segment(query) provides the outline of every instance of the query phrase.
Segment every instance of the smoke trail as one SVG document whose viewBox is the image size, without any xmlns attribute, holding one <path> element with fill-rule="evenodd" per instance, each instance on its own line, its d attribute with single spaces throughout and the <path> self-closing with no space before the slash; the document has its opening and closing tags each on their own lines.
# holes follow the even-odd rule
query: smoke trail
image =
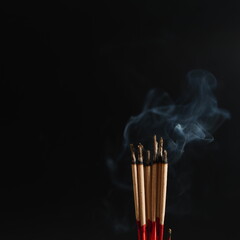
<svg viewBox="0 0 240 240">
<path fill-rule="evenodd" d="M 203 70 L 193 70 L 187 74 L 186 81 L 182 95 L 175 103 L 168 94 L 157 89 L 150 90 L 147 95 L 141 112 L 139 115 L 131 117 L 126 125 L 123 135 L 123 144 L 121 152 L 116 159 L 110 158 L 107 159 L 107 165 L 110 171 L 112 181 L 115 186 L 114 190 L 117 196 L 116 203 L 116 209 L 119 209 L 119 201 L 127 203 L 132 197 L 132 181 L 131 177 L 129 145 L 131 143 L 137 145 L 140 141 L 146 149 L 152 150 L 153 135 L 155 134 L 164 138 L 164 147 L 168 150 L 169 166 L 169 170 L 168 185 L 170 186 L 168 192 L 168 200 L 166 213 L 178 216 L 192 213 L 199 210 L 194 208 L 192 200 L 192 180 L 193 164 L 188 164 L 187 167 L 178 167 L 185 161 L 179 161 L 184 152 L 186 145 L 192 142 L 204 142 L 208 143 L 214 141 L 213 134 L 221 125 L 225 120 L 230 118 L 229 112 L 218 107 L 217 99 L 214 94 L 214 90 L 217 86 L 217 82 L 214 76 L 210 72 Z M 131 208 L 124 205 L 125 211 L 120 211 L 127 213 L 120 218 L 117 214 L 110 214 L 112 219 L 113 227 L 116 231 L 130 231 L 126 226 L 126 220 L 130 219 L 129 213 L 133 214 L 133 204 L 131 201 Z"/>
<path fill-rule="evenodd" d="M 131 188 L 124 180 L 124 176 L 119 176 L 120 168 L 119 164 L 123 165 L 125 161 L 129 161 L 129 143 L 137 144 L 140 142 L 147 148 L 151 149 L 153 135 L 162 136 L 165 142 L 165 147 L 168 151 L 169 159 L 170 163 L 175 163 L 179 160 L 183 153 L 186 145 L 191 142 L 196 141 L 210 142 L 214 140 L 213 134 L 224 121 L 230 118 L 229 112 L 218 107 L 217 100 L 213 92 L 217 85 L 216 79 L 210 72 L 203 70 L 193 70 L 187 74 L 185 87 L 182 96 L 174 103 L 168 94 L 157 89 L 153 89 L 148 92 L 142 111 L 139 115 L 131 117 L 125 128 L 123 136 L 123 149 L 118 158 L 114 159 L 108 158 L 107 163 L 115 183 L 120 187 Z M 116 178 L 123 178 L 120 181 Z"/>
</svg>

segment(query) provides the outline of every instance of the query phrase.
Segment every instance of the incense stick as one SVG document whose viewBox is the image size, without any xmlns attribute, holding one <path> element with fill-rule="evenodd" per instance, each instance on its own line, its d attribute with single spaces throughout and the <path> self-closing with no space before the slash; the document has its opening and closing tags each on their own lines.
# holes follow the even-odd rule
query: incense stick
<svg viewBox="0 0 240 240">
<path fill-rule="evenodd" d="M 137 167 L 138 177 L 138 184 L 139 202 L 139 207 L 141 232 L 141 240 L 146 240 L 146 210 L 145 195 L 144 176 L 143 156 L 143 146 L 144 145 L 140 144 L 138 146 L 138 163 Z"/>
<path fill-rule="evenodd" d="M 135 213 L 137 225 L 138 236 L 138 240 L 141 240 L 140 235 L 140 221 L 139 206 L 139 202 L 138 185 L 138 180 L 137 167 L 137 163 L 134 149 L 133 144 L 130 144 L 131 155 L 132 161 L 131 167 L 132 171 L 132 175 L 133 191 L 134 199 Z"/>
<path fill-rule="evenodd" d="M 147 232 L 148 240 L 151 232 L 151 161 L 150 150 L 147 150 L 146 154 L 146 158 L 145 162 L 144 171 L 145 189 L 146 206 L 146 210 L 147 228 Z"/>
<path fill-rule="evenodd" d="M 164 223 L 165 217 L 166 203 L 167 185 L 167 177 L 168 167 L 167 152 L 168 151 L 164 150 L 163 157 L 161 165 L 161 188 L 160 186 L 161 196 L 159 204 L 160 206 L 160 211 L 159 224 L 160 222 L 159 231 L 160 231 L 159 236 L 159 240 L 163 240 L 164 230 Z"/>
<path fill-rule="evenodd" d="M 151 204 L 152 202 L 151 209 L 152 210 L 151 217 L 152 226 L 151 229 L 151 240 L 156 240 L 156 233 L 157 235 L 156 228 L 156 215 L 157 197 L 157 160 L 158 148 L 158 144 L 156 139 L 156 135 L 154 135 L 153 144 L 153 155 L 152 174 L 152 183 L 151 194 Z"/>
<path fill-rule="evenodd" d="M 161 211 L 160 207 L 161 191 L 161 176 L 162 166 L 161 166 L 163 155 L 163 138 L 161 137 L 159 141 L 158 153 L 157 170 L 157 200 L 156 217 L 156 223 L 157 237 L 159 240 L 160 232 L 160 219 Z"/>
</svg>

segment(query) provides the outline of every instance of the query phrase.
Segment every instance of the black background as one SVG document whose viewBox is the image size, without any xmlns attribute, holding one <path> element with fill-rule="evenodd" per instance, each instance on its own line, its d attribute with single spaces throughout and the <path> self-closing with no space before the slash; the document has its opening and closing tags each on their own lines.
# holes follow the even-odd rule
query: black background
<svg viewBox="0 0 240 240">
<path fill-rule="evenodd" d="M 215 141 L 209 145 L 188 147 L 178 167 L 182 172 L 186 163 L 191 171 L 187 179 L 192 182 L 190 190 L 184 196 L 175 196 L 170 189 L 168 198 L 171 203 L 175 201 L 181 202 L 177 212 L 168 211 L 166 217 L 166 225 L 173 228 L 173 239 L 238 239 L 239 211 L 240 192 L 239 187 L 239 156 L 240 46 L 240 6 L 235 2 L 203 1 L 103 1 L 83 3 L 73 3 L 60 1 L 55 4 L 31 3 L 9 3 L 1 4 L 1 68 L 0 105 L 1 109 L 0 124 L 1 155 L 0 170 L 0 193 L 1 199 L 0 212 L 1 228 L 0 235 L 2 239 L 136 239 L 132 192 L 117 188 L 113 183 L 106 162 L 107 157 L 116 157 L 121 149 L 123 128 L 131 116 L 140 112 L 147 91 L 154 87 L 167 91 L 174 100 L 180 94 L 182 83 L 188 71 L 199 68 L 212 72 L 218 81 L 217 98 L 220 106 L 230 111 L 232 117 L 214 135 Z M 131 180 L 130 165 L 123 168 L 129 181 Z M 192 204 L 190 210 L 186 211 L 188 203 Z M 175 186 L 172 181 L 168 187 Z"/>
</svg>

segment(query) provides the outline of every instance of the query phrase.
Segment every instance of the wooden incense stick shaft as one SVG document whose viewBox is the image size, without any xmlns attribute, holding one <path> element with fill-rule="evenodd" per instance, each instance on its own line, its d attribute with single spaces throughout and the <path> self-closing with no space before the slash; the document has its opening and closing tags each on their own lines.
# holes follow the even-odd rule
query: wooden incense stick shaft
<svg viewBox="0 0 240 240">
<path fill-rule="evenodd" d="M 145 166 L 144 169 L 145 188 L 146 207 L 146 216 L 147 220 L 151 220 L 151 166 L 149 165 L 150 166 Z"/>
<path fill-rule="evenodd" d="M 159 202 L 160 204 L 161 194 L 161 163 L 158 162 L 157 165 L 157 199 L 156 214 L 156 218 L 159 222 L 160 216 L 160 206 Z"/>
<path fill-rule="evenodd" d="M 132 162 L 131 166 L 132 174 L 133 192 L 134 198 L 135 214 L 137 223 L 138 225 L 140 220 L 139 211 L 139 202 L 138 185 L 138 179 L 137 168 L 137 164 L 136 157 L 133 144 L 130 144 L 131 156 Z"/>
<path fill-rule="evenodd" d="M 161 193 L 160 203 L 159 201 L 160 209 L 160 216 L 159 214 L 160 224 L 163 225 L 164 225 L 165 213 L 166 208 L 166 204 L 167 186 L 167 182 L 168 164 L 166 163 L 162 163 L 160 164 L 161 168 L 161 187 L 160 189 Z"/>
<path fill-rule="evenodd" d="M 158 238 L 159 240 L 163 240 L 164 234 L 164 226 L 165 214 L 166 204 L 167 186 L 167 179 L 168 165 L 167 156 L 167 152 L 165 149 L 163 156 L 162 161 L 159 166 L 160 166 L 161 181 L 160 192 L 159 213 L 158 233 Z"/>
<path fill-rule="evenodd" d="M 152 178 L 151 197 L 152 211 L 151 216 L 151 220 L 155 222 L 156 220 L 156 213 L 157 195 L 157 165 L 156 161 L 157 161 L 158 148 L 158 144 L 156 139 L 156 135 L 154 135 L 153 144 L 153 159 L 152 170 L 151 175 L 152 173 Z"/>
<path fill-rule="evenodd" d="M 146 209 L 146 216 L 147 224 L 146 222 L 147 239 L 150 239 L 151 228 L 152 224 L 151 219 L 151 155 L 150 150 L 147 150 L 145 157 L 146 155 L 144 170 L 145 189 Z"/>
<path fill-rule="evenodd" d="M 156 185 L 157 187 L 157 165 L 155 162 L 152 166 L 151 177 L 151 221 L 156 221 L 156 210 L 157 190 Z"/>
<path fill-rule="evenodd" d="M 151 186 L 152 184 L 151 193 L 151 205 L 152 203 L 151 210 L 151 240 L 156 240 L 157 235 L 156 220 L 156 214 L 157 196 L 157 163 L 158 147 L 158 143 L 156 139 L 156 135 L 154 135 L 153 144 L 153 156 L 152 173 L 151 171 L 152 177 L 152 181 Z"/>
<path fill-rule="evenodd" d="M 138 182 L 138 186 L 139 202 L 139 206 L 140 224 L 141 226 L 146 225 L 146 209 L 145 194 L 144 177 L 144 169 L 142 153 L 143 146 L 141 145 L 138 146 L 139 150 L 138 159 L 139 163 L 137 164 Z"/>
<path fill-rule="evenodd" d="M 144 169 L 143 164 L 138 164 L 138 182 L 139 201 L 139 210 L 140 222 L 141 226 L 146 224 L 146 213 L 145 196 L 144 179 Z"/>
<path fill-rule="evenodd" d="M 131 167 L 132 169 L 132 176 L 133 188 L 134 202 L 135 210 L 135 214 L 137 222 L 141 221 L 140 220 L 139 209 L 139 202 L 138 185 L 138 179 L 137 168 L 137 164 L 132 163 Z"/>
</svg>

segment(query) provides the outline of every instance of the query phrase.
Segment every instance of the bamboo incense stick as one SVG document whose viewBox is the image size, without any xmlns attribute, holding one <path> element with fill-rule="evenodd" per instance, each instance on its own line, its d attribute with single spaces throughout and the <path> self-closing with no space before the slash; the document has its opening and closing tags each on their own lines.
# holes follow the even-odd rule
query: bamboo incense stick
<svg viewBox="0 0 240 240">
<path fill-rule="evenodd" d="M 160 206 L 161 192 L 161 174 L 162 168 L 161 164 L 163 156 L 163 138 L 161 137 L 159 141 L 158 153 L 157 170 L 157 199 L 156 216 L 156 225 L 157 237 L 159 240 L 160 230 L 160 217 L 161 211 Z"/>
<path fill-rule="evenodd" d="M 138 184 L 139 202 L 139 209 L 140 217 L 141 235 L 141 240 L 147 240 L 146 231 L 146 208 L 145 195 L 144 176 L 143 156 L 143 146 L 144 145 L 140 144 L 138 146 L 138 162 L 137 166 L 138 180 Z"/>
<path fill-rule="evenodd" d="M 147 227 L 147 231 L 148 239 L 149 239 L 151 231 L 151 161 L 150 150 L 147 150 L 146 155 L 145 165 L 144 170 L 145 190 L 146 206 L 146 211 Z"/>
<path fill-rule="evenodd" d="M 154 135 L 153 144 L 153 156 L 152 173 L 152 179 L 151 186 L 152 184 L 151 193 L 151 211 L 152 209 L 151 218 L 151 240 L 156 240 L 156 219 L 156 215 L 157 197 L 157 162 L 158 144 L 156 139 L 156 135 Z"/>
<path fill-rule="evenodd" d="M 168 167 L 167 152 L 168 151 L 164 150 L 163 157 L 161 165 L 161 189 L 160 187 L 161 194 L 160 203 L 159 201 L 160 207 L 160 217 L 159 222 L 160 220 L 160 224 L 159 228 L 160 228 L 159 240 L 163 240 L 164 230 L 164 223 L 165 217 L 166 203 L 167 185 L 167 179 Z"/>
<path fill-rule="evenodd" d="M 130 144 L 131 155 L 132 161 L 131 167 L 132 171 L 132 175 L 133 191 L 134 199 L 135 213 L 137 225 L 138 239 L 139 240 L 141 240 L 140 235 L 140 223 L 139 206 L 139 201 L 138 186 L 138 182 L 137 167 L 137 163 L 134 149 L 133 144 Z"/>
</svg>

